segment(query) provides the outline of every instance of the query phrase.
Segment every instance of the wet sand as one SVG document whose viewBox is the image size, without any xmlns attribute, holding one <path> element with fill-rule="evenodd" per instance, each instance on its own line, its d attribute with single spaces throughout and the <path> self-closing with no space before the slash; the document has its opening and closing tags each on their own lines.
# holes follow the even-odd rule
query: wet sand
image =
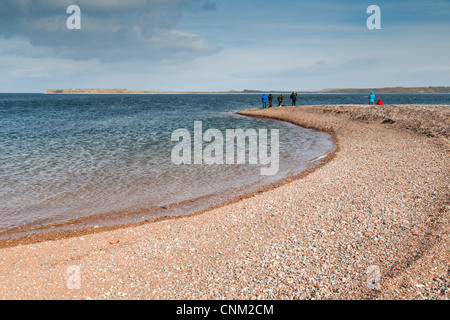
<svg viewBox="0 0 450 320">
<path fill-rule="evenodd" d="M 240 200 L 190 217 L 167 220 L 111 230 L 97 230 L 55 241 L 44 241 L 0 249 L 0 298 L 7 299 L 375 299 L 448 299 L 450 295 L 449 209 L 450 159 L 449 136 L 450 106 L 421 106 L 406 105 L 377 107 L 359 106 L 323 106 L 283 107 L 266 110 L 252 109 L 240 113 L 245 115 L 290 121 L 302 126 L 332 133 L 338 150 L 321 164 L 297 177 L 286 180 L 259 193 L 247 195 Z M 80 289 L 68 289 L 67 280 L 71 278 L 67 271 L 70 266 L 79 267 L 81 278 Z M 380 269 L 379 288 L 368 284 L 368 269 L 373 266 Z"/>
</svg>

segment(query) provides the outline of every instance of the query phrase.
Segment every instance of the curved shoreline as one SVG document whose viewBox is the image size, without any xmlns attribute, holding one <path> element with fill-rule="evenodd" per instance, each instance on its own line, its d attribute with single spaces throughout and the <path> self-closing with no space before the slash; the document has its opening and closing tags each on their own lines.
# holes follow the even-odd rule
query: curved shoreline
<svg viewBox="0 0 450 320">
<path fill-rule="evenodd" d="M 0 298 L 67 299 L 79 298 L 112 299 L 416 299 L 449 299 L 448 283 L 450 274 L 449 233 L 449 159 L 447 120 L 449 106 L 445 106 L 444 113 L 435 117 L 442 122 L 429 126 L 410 115 L 420 109 L 429 115 L 426 106 L 411 106 L 411 113 L 388 117 L 391 121 L 374 116 L 369 107 L 357 106 L 304 106 L 260 110 L 254 109 L 241 112 L 247 115 L 275 118 L 333 133 L 337 150 L 328 157 L 326 166 L 318 166 L 298 180 L 289 181 L 260 195 L 255 195 L 209 211 L 203 214 L 66 239 L 4 249 L 0 250 L 0 281 L 5 288 Z M 81 266 L 84 283 L 79 291 L 65 288 L 65 269 L 72 265 Z M 369 266 L 378 266 L 381 271 L 381 288 L 374 290 L 367 286 Z M 419 121 L 420 127 L 416 128 L 407 121 Z M 396 109 L 385 105 L 385 112 Z"/>
<path fill-rule="evenodd" d="M 434 212 L 429 214 L 432 218 L 426 219 L 425 228 L 421 230 L 422 236 L 418 237 L 412 237 L 404 243 L 407 254 L 384 271 L 385 277 L 392 281 L 398 280 L 397 278 L 418 261 L 437 248 L 441 240 L 441 248 L 447 271 L 445 275 L 433 278 L 443 279 L 447 287 L 450 283 L 450 256 L 448 236 L 450 231 L 449 224 L 450 194 L 449 188 L 450 184 L 446 183 L 441 194 L 437 195 L 433 205 Z M 429 118 L 424 119 L 412 124 L 405 120 L 392 117 L 392 109 L 387 112 L 383 109 L 390 107 L 399 108 L 404 107 L 399 105 L 385 106 L 381 108 L 371 107 L 373 113 L 367 111 L 370 107 L 357 105 L 353 106 L 337 106 L 303 106 L 309 112 L 323 114 L 330 114 L 334 116 L 345 117 L 352 122 L 356 120 L 362 125 L 382 125 L 390 127 L 395 130 L 407 131 L 433 139 L 431 142 L 448 153 L 450 149 L 450 106 L 440 105 L 431 107 L 442 107 L 448 109 L 438 125 L 425 123 Z M 297 119 L 292 119 L 288 114 L 265 114 L 257 109 L 249 109 L 240 113 L 244 115 L 263 118 L 270 118 L 293 123 L 300 126 L 335 134 L 335 125 L 325 126 L 313 124 Z M 381 298 L 380 292 L 370 292 L 363 294 L 359 292 L 358 299 Z M 450 182 L 450 166 L 443 166 L 443 170 L 447 172 L 445 179 Z M 443 295 L 449 299 L 450 295 L 449 290 L 445 289 Z M 406 107 L 430 107 L 421 105 L 409 105 Z M 282 111 L 289 112 L 289 106 Z M 419 120 L 411 117 L 414 121 Z M 435 255 L 432 259 L 436 259 Z"/>
<path fill-rule="evenodd" d="M 32 224 L 19 227 L 10 228 L 5 230 L 0 230 L 0 249 L 22 245 L 33 244 L 48 241 L 53 241 L 86 235 L 127 228 L 141 226 L 146 224 L 169 220 L 186 218 L 206 213 L 212 210 L 217 209 L 274 189 L 293 181 L 303 178 L 324 164 L 330 161 L 338 150 L 338 145 L 337 140 L 333 132 L 328 132 L 313 128 L 305 128 L 328 133 L 331 137 L 330 139 L 334 145 L 334 150 L 325 154 L 317 159 L 313 159 L 314 164 L 294 175 L 289 176 L 271 183 L 262 184 L 250 192 L 248 187 L 242 187 L 243 193 L 236 196 L 231 195 L 232 191 L 226 194 L 226 200 L 216 200 L 214 204 L 205 204 L 200 201 L 217 196 L 217 194 L 213 194 L 205 195 L 161 207 L 141 208 L 121 210 L 72 219 L 65 221 L 54 223 L 36 225 Z M 170 214 L 164 215 L 169 208 L 177 208 L 178 211 L 183 210 L 192 212 L 179 215 Z M 133 218 L 138 216 L 145 216 L 146 220 L 136 218 L 135 220 L 144 220 L 133 222 Z M 279 121 L 284 121 L 267 117 L 260 117 L 268 120 Z M 114 223 L 114 219 L 120 222 Z M 234 113 L 244 115 L 239 112 Z M 119 221 L 125 221 L 125 223 Z"/>
</svg>

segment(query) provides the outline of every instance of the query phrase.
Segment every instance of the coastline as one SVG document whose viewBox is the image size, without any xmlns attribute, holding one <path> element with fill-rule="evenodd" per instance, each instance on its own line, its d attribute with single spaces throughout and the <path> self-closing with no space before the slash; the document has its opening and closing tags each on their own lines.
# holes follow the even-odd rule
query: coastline
<svg viewBox="0 0 450 320">
<path fill-rule="evenodd" d="M 82 89 L 47 89 L 45 94 L 259 94 L 259 95 L 270 92 L 273 94 L 290 94 L 291 91 L 276 90 L 274 91 L 254 90 L 234 91 L 236 90 L 224 91 L 172 91 L 150 90 L 143 90 L 115 89 L 84 88 Z M 358 88 L 336 89 L 324 89 L 316 91 L 298 91 L 299 94 L 359 94 L 366 95 L 368 92 L 375 91 L 379 94 L 450 94 L 450 87 L 387 87 L 383 88 Z"/>
<path fill-rule="evenodd" d="M 337 149 L 318 165 L 265 190 L 243 196 L 239 199 L 187 217 L 106 230 L 100 229 L 61 240 L 0 249 L 1 281 L 13 290 L 2 293 L 1 298 L 20 298 L 29 295 L 34 298 L 53 296 L 59 298 L 92 297 L 122 299 L 114 290 L 102 290 L 99 286 L 106 274 L 97 274 L 100 269 L 123 280 L 127 298 L 138 298 L 126 279 L 127 271 L 146 279 L 141 270 L 133 269 L 134 259 L 149 265 L 147 282 L 138 285 L 141 296 L 158 299 L 185 298 L 258 298 L 286 299 L 291 298 L 387 298 L 425 295 L 426 284 L 413 282 L 419 277 L 442 277 L 449 265 L 448 250 L 448 205 L 444 202 L 448 193 L 448 131 L 437 124 L 409 123 L 398 114 L 383 115 L 366 113 L 371 108 L 358 106 L 306 106 L 273 108 L 269 110 L 252 109 L 238 112 L 243 115 L 288 121 L 309 128 L 331 133 Z M 89 270 L 87 285 L 76 292 L 65 289 L 59 277 L 67 266 L 76 264 Z M 381 266 L 386 278 L 382 291 L 368 290 L 364 284 L 367 261 Z M 405 176 L 405 181 L 398 177 L 399 189 L 385 190 L 387 181 L 370 161 L 374 151 L 379 153 L 377 162 L 385 172 Z M 12 266 L 21 266 L 20 272 L 27 275 L 24 283 L 19 286 L 19 279 L 8 277 Z M 210 290 L 208 284 L 212 275 L 219 275 L 223 280 Z M 32 285 L 40 275 L 50 280 L 47 287 Z M 110 263 L 121 258 L 121 269 L 114 274 Z M 437 177 L 437 183 L 431 186 L 426 176 L 427 171 Z M 390 161 L 396 165 L 380 161 L 390 156 L 384 149 L 397 154 Z M 380 241 L 385 245 L 374 257 L 369 247 L 377 248 Z M 405 285 L 395 286 L 405 274 L 411 274 Z M 226 274 L 235 274 L 239 264 L 240 276 L 229 279 Z M 426 161 L 415 165 L 415 155 Z M 424 167 L 429 157 L 433 158 L 429 169 Z M 53 262 L 45 266 L 42 261 L 50 257 Z M 398 159 L 411 166 L 402 169 Z M 362 215 L 376 212 L 384 214 L 367 217 Z M 21 263 L 29 253 L 35 258 Z M 406 146 L 405 151 L 395 148 L 394 144 Z M 332 188 L 332 184 L 339 184 L 344 191 Z M 165 291 L 168 281 L 175 290 Z M 434 256 L 435 252 L 444 251 L 444 257 Z M 419 266 L 429 258 L 432 265 Z M 374 201 L 372 197 L 375 191 L 380 191 Z M 164 266 L 164 271 L 157 270 L 156 266 Z M 76 254 L 68 249 L 76 246 Z M 105 254 L 112 260 L 98 257 Z M 193 255 L 198 258 L 191 266 Z M 411 177 L 417 177 L 418 181 L 410 181 Z M 162 248 L 169 248 L 170 256 Z M 235 290 L 224 290 L 232 285 Z M 443 297 L 449 299 L 447 290 Z M 320 277 L 327 274 L 326 281 Z"/>
<path fill-rule="evenodd" d="M 306 168 L 284 178 L 254 186 L 248 186 L 222 193 L 203 195 L 199 197 L 165 205 L 146 208 L 132 208 L 107 212 L 60 222 L 39 224 L 30 224 L 18 227 L 0 230 L 0 249 L 17 246 L 64 239 L 102 232 L 134 227 L 167 220 L 180 219 L 202 214 L 215 209 L 223 207 L 279 187 L 295 180 L 301 179 L 332 159 L 337 151 L 337 144 L 333 133 L 329 132 L 331 141 L 334 146 L 332 150 L 321 156 L 310 160 L 310 165 Z M 269 120 L 276 121 L 280 120 L 267 118 Z"/>
</svg>

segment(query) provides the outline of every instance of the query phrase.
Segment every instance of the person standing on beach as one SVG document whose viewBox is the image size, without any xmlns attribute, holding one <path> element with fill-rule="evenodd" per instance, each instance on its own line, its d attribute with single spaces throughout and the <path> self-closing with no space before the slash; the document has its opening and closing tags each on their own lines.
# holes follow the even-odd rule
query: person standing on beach
<svg viewBox="0 0 450 320">
<path fill-rule="evenodd" d="M 297 93 L 294 91 L 293 91 L 290 96 L 290 97 L 292 101 L 292 106 L 295 106 L 296 104 L 297 97 Z"/>
<path fill-rule="evenodd" d="M 277 99 L 278 101 L 278 106 L 281 106 L 282 103 L 284 98 L 282 93 Z"/>
<path fill-rule="evenodd" d="M 268 98 L 266 94 L 265 93 L 262 97 L 263 107 L 263 109 L 265 109 L 267 105 Z"/>
<path fill-rule="evenodd" d="M 268 97 L 268 108 L 271 108 L 272 107 L 273 95 L 270 93 Z"/>
<path fill-rule="evenodd" d="M 373 105 L 374 104 L 375 96 L 374 92 L 370 92 L 372 93 L 369 95 L 369 105 Z"/>
</svg>

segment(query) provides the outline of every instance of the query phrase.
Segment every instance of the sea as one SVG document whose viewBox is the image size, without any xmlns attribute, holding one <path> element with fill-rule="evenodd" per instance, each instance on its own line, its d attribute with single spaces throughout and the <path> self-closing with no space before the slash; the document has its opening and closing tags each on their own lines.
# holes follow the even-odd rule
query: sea
<svg viewBox="0 0 450 320">
<path fill-rule="evenodd" d="M 162 218 L 183 216 L 216 206 L 280 180 L 296 175 L 314 165 L 316 160 L 332 152 L 334 148 L 330 135 L 280 121 L 250 118 L 235 114 L 238 110 L 261 106 L 261 94 L 209 94 L 113 95 L 56 95 L 34 94 L 0 94 L 0 238 L 54 230 L 68 230 L 146 222 Z M 203 130 L 216 129 L 225 134 L 228 129 L 278 130 L 279 134 L 279 171 L 273 176 L 260 175 L 262 164 L 174 164 L 171 153 L 178 142 L 172 140 L 172 134 L 180 128 L 194 134 L 194 123 L 201 121 Z M 359 94 L 307 94 L 299 96 L 297 105 L 367 104 L 367 96 Z M 382 96 L 385 104 L 450 104 L 450 95 L 421 94 L 417 95 L 392 94 Z M 289 104 L 288 94 L 283 104 Z"/>
</svg>

